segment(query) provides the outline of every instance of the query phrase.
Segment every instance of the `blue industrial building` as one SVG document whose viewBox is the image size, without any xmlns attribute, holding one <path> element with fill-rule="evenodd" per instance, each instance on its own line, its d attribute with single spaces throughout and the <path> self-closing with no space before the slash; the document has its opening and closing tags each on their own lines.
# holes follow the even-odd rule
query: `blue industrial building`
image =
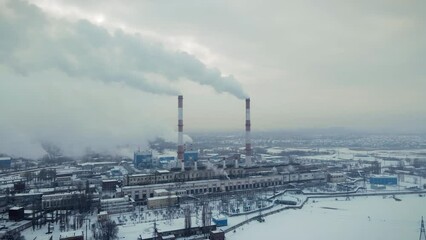
<svg viewBox="0 0 426 240">
<path fill-rule="evenodd" d="M 7 169 L 11 167 L 11 158 L 9 157 L 0 157 L 0 169 Z"/>
<path fill-rule="evenodd" d="M 175 161 L 175 156 L 161 155 L 163 156 L 158 156 L 158 160 L 160 164 L 166 164 L 170 162 Z"/>
<path fill-rule="evenodd" d="M 217 227 L 221 227 L 229 225 L 228 224 L 228 222 L 226 217 L 221 215 L 222 216 L 214 217 L 212 219 L 214 223 L 215 223 Z"/>
<path fill-rule="evenodd" d="M 185 151 L 184 154 L 184 161 L 186 166 L 192 165 L 195 161 L 198 161 L 198 151 Z"/>
<path fill-rule="evenodd" d="M 149 168 L 153 167 L 153 157 L 151 152 L 139 152 L 139 151 L 134 153 L 134 159 L 133 163 L 136 168 Z"/>
<path fill-rule="evenodd" d="M 398 181 L 397 176 L 393 176 L 377 175 L 379 176 L 374 176 L 369 179 L 370 184 L 383 185 L 397 185 Z"/>
</svg>

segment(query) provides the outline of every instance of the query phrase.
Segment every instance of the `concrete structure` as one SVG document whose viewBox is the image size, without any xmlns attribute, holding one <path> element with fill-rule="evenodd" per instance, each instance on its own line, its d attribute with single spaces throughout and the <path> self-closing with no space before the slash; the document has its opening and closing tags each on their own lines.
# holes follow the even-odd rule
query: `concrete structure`
<svg viewBox="0 0 426 240">
<path fill-rule="evenodd" d="M 184 171 L 186 172 L 172 172 L 165 170 L 158 170 L 151 174 L 136 174 L 128 175 L 125 177 L 123 182 L 125 186 L 138 185 L 156 184 L 160 183 L 177 182 L 185 180 L 195 180 L 216 178 L 220 176 L 212 170 Z"/>
<path fill-rule="evenodd" d="M 178 202 L 178 197 L 175 195 L 171 195 L 171 194 L 167 196 L 161 196 L 149 198 L 147 200 L 147 206 L 149 209 L 160 208 L 175 206 L 176 206 Z"/>
<path fill-rule="evenodd" d="M 329 173 L 328 172 L 327 177 L 328 182 L 335 183 L 345 182 L 346 180 L 346 174 L 342 173 Z"/>
<path fill-rule="evenodd" d="M 22 207 L 14 207 L 10 208 L 8 213 L 9 215 L 9 220 L 14 221 L 20 221 L 24 219 L 24 208 Z"/>
<path fill-rule="evenodd" d="M 109 215 L 107 211 L 101 211 L 97 216 L 98 221 L 105 221 L 109 219 Z"/>
<path fill-rule="evenodd" d="M 114 214 L 116 213 L 133 211 L 134 209 L 134 200 L 127 196 L 126 196 L 122 198 L 100 199 L 100 206 L 102 211 L 106 211 L 110 214 Z"/>
<path fill-rule="evenodd" d="M 67 209 L 77 208 L 79 204 L 79 201 L 81 198 L 82 193 L 78 192 L 72 192 L 68 193 L 63 193 L 55 194 L 43 195 L 42 198 L 42 206 L 43 210 Z"/>
<path fill-rule="evenodd" d="M 159 236 L 159 239 L 162 240 L 175 240 L 176 239 L 175 235 L 171 234 L 172 235 L 163 236 Z"/>
<path fill-rule="evenodd" d="M 72 176 L 57 176 L 55 179 L 55 183 L 59 186 L 68 186 L 72 185 L 73 181 Z"/>
<path fill-rule="evenodd" d="M 116 191 L 116 188 L 119 184 L 118 180 L 113 179 L 110 179 L 106 180 L 102 180 L 102 191 Z"/>
<path fill-rule="evenodd" d="M 180 95 L 178 97 L 178 140 L 177 159 L 181 166 L 181 171 L 184 171 L 185 169 L 184 158 L 184 154 L 183 135 L 183 97 L 184 96 Z"/>
<path fill-rule="evenodd" d="M 245 153 L 246 157 L 245 164 L 247 166 L 251 166 L 252 164 L 252 157 L 251 138 L 251 128 L 250 109 L 250 98 L 246 98 L 246 114 L 245 133 L 245 143 L 246 141 L 245 148 Z M 235 166 L 238 167 L 238 162 L 236 159 L 236 163 Z"/>
<path fill-rule="evenodd" d="M 170 194 L 170 192 L 165 189 L 158 189 L 154 190 L 154 197 L 165 196 L 171 195 Z"/>
<path fill-rule="evenodd" d="M 130 186 L 126 186 L 122 188 L 123 193 L 130 196 L 135 200 L 138 199 L 143 201 L 150 197 L 154 197 L 155 190 L 160 189 L 165 189 L 172 192 L 185 192 L 189 195 L 205 194 L 209 193 L 224 192 L 243 190 L 258 189 L 268 187 L 279 186 L 287 183 L 308 181 L 323 182 L 326 180 L 325 173 L 315 171 L 313 172 L 289 173 L 285 173 L 273 175 L 259 176 L 251 176 L 243 178 L 227 179 L 213 179 L 193 181 L 175 182 L 156 184 Z"/>
<path fill-rule="evenodd" d="M 9 201 L 12 202 L 17 205 L 22 206 L 26 206 L 30 204 L 40 205 L 42 201 L 42 197 L 43 193 L 18 193 L 11 196 L 9 196 Z"/>
<path fill-rule="evenodd" d="M 209 240 L 224 240 L 225 238 L 225 232 L 221 230 L 215 230 L 210 232 Z"/>
</svg>

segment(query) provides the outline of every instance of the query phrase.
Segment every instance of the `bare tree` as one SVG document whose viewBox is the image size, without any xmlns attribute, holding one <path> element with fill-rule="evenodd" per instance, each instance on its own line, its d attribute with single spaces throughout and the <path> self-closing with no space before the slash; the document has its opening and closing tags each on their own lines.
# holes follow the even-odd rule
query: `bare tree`
<svg viewBox="0 0 426 240">
<path fill-rule="evenodd" d="M 110 220 L 104 220 L 106 221 L 101 221 L 96 224 L 97 226 L 93 228 L 92 229 L 94 238 L 97 240 L 113 240 L 118 239 L 118 231 L 119 231 L 118 227 L 114 221 Z"/>
</svg>

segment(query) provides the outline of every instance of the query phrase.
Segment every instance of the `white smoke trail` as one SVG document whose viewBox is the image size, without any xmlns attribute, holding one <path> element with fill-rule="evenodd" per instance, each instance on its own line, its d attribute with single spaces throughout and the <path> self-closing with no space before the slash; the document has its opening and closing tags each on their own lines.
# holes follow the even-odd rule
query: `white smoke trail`
<svg viewBox="0 0 426 240">
<path fill-rule="evenodd" d="M 231 76 L 224 77 L 219 70 L 207 68 L 203 63 L 193 56 L 182 52 L 169 50 L 159 43 L 145 39 L 135 34 L 128 34 L 118 30 L 112 33 L 101 27 L 82 20 L 74 22 L 48 16 L 40 8 L 23 1 L 0 0 L 0 113 L 0 153 L 8 153 L 16 156 L 39 157 L 45 153 L 40 144 L 42 142 L 50 142 L 60 147 L 66 155 L 76 156 L 85 152 L 86 147 L 99 151 L 109 151 L 114 152 L 117 146 L 145 146 L 146 142 L 159 136 L 174 136 L 169 139 L 176 139 L 171 126 L 159 117 L 159 112 L 164 111 L 174 113 L 175 102 L 157 95 L 176 95 L 180 92 L 175 86 L 176 81 L 184 79 L 210 86 L 218 92 L 226 92 L 242 98 L 246 95 L 237 81 Z M 161 76 L 164 80 L 152 79 L 152 75 Z"/>
<path fill-rule="evenodd" d="M 145 77 L 149 74 L 159 74 L 171 82 L 181 79 L 185 79 L 213 87 L 216 91 L 229 93 L 239 98 L 243 98 L 246 96 L 239 82 L 235 80 L 233 76 L 223 76 L 219 70 L 207 68 L 203 63 L 193 56 L 183 52 L 168 50 L 160 44 L 144 39 L 138 35 L 125 33 L 119 29 L 111 34 L 106 29 L 84 20 L 74 22 L 48 17 L 37 7 L 21 1 L 6 1 L 2 6 L 0 18 L 0 31 L 2 35 L 0 42 L 0 63 L 11 68 L 18 73 L 30 77 L 32 73 L 51 69 L 55 69 L 77 78 L 82 77 L 109 82 L 121 82 L 127 85 L 144 91 L 159 94 L 176 95 L 180 92 L 167 84 L 161 84 L 157 81 L 150 81 Z"/>
</svg>

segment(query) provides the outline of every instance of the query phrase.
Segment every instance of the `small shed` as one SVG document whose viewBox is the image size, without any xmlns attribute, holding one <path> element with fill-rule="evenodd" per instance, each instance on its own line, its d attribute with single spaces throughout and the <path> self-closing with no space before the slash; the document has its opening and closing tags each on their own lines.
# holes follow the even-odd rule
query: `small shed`
<svg viewBox="0 0 426 240">
<path fill-rule="evenodd" d="M 214 230 L 210 232 L 210 236 L 209 239 L 212 240 L 223 240 L 225 239 L 225 235 L 224 231 L 220 230 Z"/>
<path fill-rule="evenodd" d="M 9 209 L 9 220 L 14 221 L 20 221 L 24 219 L 24 208 L 22 207 L 13 207 Z"/>
</svg>

